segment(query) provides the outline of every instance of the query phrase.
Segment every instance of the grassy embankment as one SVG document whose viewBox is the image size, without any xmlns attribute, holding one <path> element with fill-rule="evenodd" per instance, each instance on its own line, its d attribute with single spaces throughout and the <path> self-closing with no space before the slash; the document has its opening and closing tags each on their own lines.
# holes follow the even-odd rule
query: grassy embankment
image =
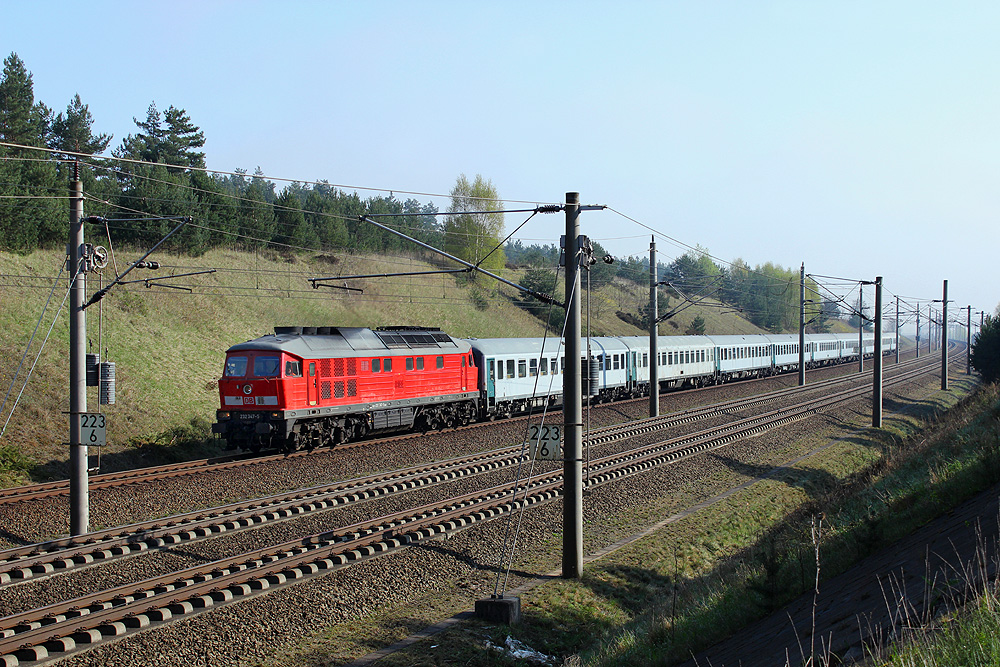
<svg viewBox="0 0 1000 667">
<path fill-rule="evenodd" d="M 677 664 L 812 588 L 815 571 L 815 547 L 810 530 L 820 516 L 824 516 L 820 549 L 825 580 L 1000 480 L 1000 454 L 995 447 L 1000 431 L 1000 392 L 995 385 L 978 390 L 974 382 L 958 374 L 950 392 L 942 392 L 931 382 L 910 403 L 911 411 L 887 418 L 881 431 L 863 427 L 864 416 L 845 433 L 822 427 L 809 439 L 818 452 L 781 473 L 758 481 L 685 519 L 670 524 L 590 565 L 581 581 L 555 581 L 522 594 L 524 621 L 516 628 L 496 627 L 475 622 L 421 643 L 387 660 L 387 664 L 517 665 L 483 648 L 486 639 L 499 646 L 508 634 L 547 655 L 573 656 L 570 662 L 595 665 Z M 972 635 L 1000 625 L 995 595 L 985 600 L 967 627 Z M 988 664 L 948 661 L 937 663 L 906 659 L 891 664 Z M 657 515 L 656 507 L 642 510 Z"/>
<path fill-rule="evenodd" d="M 169 275 L 216 268 L 216 273 L 161 282 L 190 287 L 194 292 L 135 284 L 117 286 L 101 303 L 88 309 L 88 351 L 101 351 L 102 359 L 116 362 L 117 402 L 103 408 L 111 420 L 101 468 L 111 470 L 214 454 L 218 450 L 209 430 L 218 401 L 217 384 L 227 346 L 271 332 L 275 325 L 383 326 L 388 325 L 434 326 L 458 337 L 541 336 L 541 321 L 510 302 L 514 289 L 486 282 L 468 289 L 450 275 L 357 280 L 349 283 L 364 293 L 330 289 L 313 290 L 307 278 L 423 271 L 440 268 L 419 257 L 299 255 L 213 251 L 199 258 L 158 254 L 161 270 L 134 270 L 127 279 L 162 279 Z M 0 443 L 0 487 L 67 476 L 68 318 L 63 308 Z M 30 349 L 28 344 L 64 258 L 60 251 L 45 251 L 23 256 L 0 253 L 0 389 L 6 394 L 12 387 L 0 424 L 8 415 L 67 289 L 64 273 Z M 596 335 L 639 335 L 644 333 L 614 316 L 617 310 L 636 312 L 649 291 L 623 280 L 591 295 L 591 331 Z M 706 319 L 709 330 L 721 333 L 755 333 L 757 329 L 735 314 L 695 306 L 681 313 L 663 333 L 682 333 L 698 313 Z M 141 253 L 119 249 L 117 259 L 120 270 Z M 99 411 L 96 389 L 89 389 L 88 408 Z M 100 277 L 91 274 L 87 293 L 96 291 Z M 27 348 L 27 355 L 17 383 L 11 384 Z M 505 277 L 516 280 L 521 272 L 508 270 Z M 113 271 L 105 270 L 105 285 Z"/>
</svg>

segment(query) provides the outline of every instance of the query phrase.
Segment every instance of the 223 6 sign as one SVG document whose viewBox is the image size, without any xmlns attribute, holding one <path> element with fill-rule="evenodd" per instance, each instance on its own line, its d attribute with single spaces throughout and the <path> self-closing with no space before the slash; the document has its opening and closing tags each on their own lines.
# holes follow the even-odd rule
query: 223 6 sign
<svg viewBox="0 0 1000 667">
<path fill-rule="evenodd" d="M 528 430 L 528 440 L 530 444 L 532 458 L 543 460 L 561 460 L 561 425 L 545 425 L 531 424 Z"/>
<path fill-rule="evenodd" d="M 103 447 L 106 443 L 106 415 L 99 413 L 79 413 L 80 437 L 80 444 L 87 446 L 92 446 Z"/>
</svg>

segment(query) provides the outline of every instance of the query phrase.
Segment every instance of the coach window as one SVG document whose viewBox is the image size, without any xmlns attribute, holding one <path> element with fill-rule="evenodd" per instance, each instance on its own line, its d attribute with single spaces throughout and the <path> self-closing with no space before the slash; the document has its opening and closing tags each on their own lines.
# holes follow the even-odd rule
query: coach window
<svg viewBox="0 0 1000 667">
<path fill-rule="evenodd" d="M 444 357 L 442 356 L 437 356 L 436 359 L 436 368 L 439 369 L 443 369 L 444 367 Z"/>
<path fill-rule="evenodd" d="M 618 355 L 613 355 L 612 363 L 613 365 L 613 369 L 615 370 L 619 370 L 620 366 L 619 357 Z"/>
<path fill-rule="evenodd" d="M 371 366 L 371 373 L 377 373 L 381 372 L 381 359 L 372 359 Z"/>
<path fill-rule="evenodd" d="M 527 365 L 525 360 L 522 359 L 517 361 L 518 367 L 518 377 L 523 378 L 527 376 Z"/>
<path fill-rule="evenodd" d="M 546 359 L 541 359 L 539 366 L 540 374 L 544 376 L 548 374 L 548 363 Z"/>
<path fill-rule="evenodd" d="M 416 369 L 419 370 L 423 370 L 424 368 L 424 358 L 422 357 L 417 357 L 416 360 Z"/>
<path fill-rule="evenodd" d="M 224 375 L 227 377 L 243 377 L 246 373 L 248 362 L 247 356 L 231 356 L 227 358 L 225 368 Z"/>
<path fill-rule="evenodd" d="M 550 359 L 551 375 L 556 375 L 558 372 L 558 367 L 557 362 L 555 358 Z"/>
<path fill-rule="evenodd" d="M 414 370 L 414 359 L 409 357 L 407 358 L 406 359 L 406 371 L 410 371 Z"/>
<path fill-rule="evenodd" d="M 537 359 L 533 358 L 529 360 L 529 375 L 534 378 L 537 374 Z"/>
<path fill-rule="evenodd" d="M 506 360 L 506 369 L 507 367 L 506 376 L 507 378 L 511 378 L 515 377 L 515 373 L 514 368 L 515 360 Z"/>
<path fill-rule="evenodd" d="M 287 360 L 285 366 L 285 377 L 302 377 L 302 369 L 300 361 Z"/>
</svg>

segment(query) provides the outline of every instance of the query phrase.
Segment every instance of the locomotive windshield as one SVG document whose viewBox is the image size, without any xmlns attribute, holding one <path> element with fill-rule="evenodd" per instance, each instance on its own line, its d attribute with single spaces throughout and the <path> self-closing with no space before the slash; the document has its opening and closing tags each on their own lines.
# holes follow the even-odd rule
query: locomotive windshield
<svg viewBox="0 0 1000 667">
<path fill-rule="evenodd" d="M 279 375 L 280 367 L 280 360 L 278 356 L 256 356 L 254 359 L 253 375 L 257 377 L 274 377 Z"/>
<path fill-rule="evenodd" d="M 243 356 L 229 356 L 226 360 L 224 375 L 226 377 L 243 377 L 246 373 L 248 361 L 247 357 Z"/>
</svg>

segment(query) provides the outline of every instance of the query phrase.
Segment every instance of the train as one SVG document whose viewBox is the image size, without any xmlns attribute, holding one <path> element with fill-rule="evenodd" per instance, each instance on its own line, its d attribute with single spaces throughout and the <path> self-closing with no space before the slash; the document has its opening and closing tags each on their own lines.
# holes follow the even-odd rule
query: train
<svg viewBox="0 0 1000 667">
<path fill-rule="evenodd" d="M 212 431 L 226 441 L 226 449 L 290 451 L 335 445 L 377 434 L 411 430 L 429 431 L 511 416 L 562 403 L 562 378 L 567 366 L 561 338 L 529 338 L 459 339 L 432 327 L 275 327 L 273 333 L 228 348 L 222 377 L 218 381 L 220 404 Z M 656 362 L 658 385 L 664 390 L 712 385 L 794 371 L 799 365 L 799 336 L 787 334 L 659 336 L 656 350 L 651 352 L 648 336 L 592 337 L 582 340 L 581 364 L 584 395 L 597 403 L 641 397 L 650 393 L 650 365 Z M 857 334 L 806 334 L 804 357 L 807 368 L 843 363 L 875 355 L 875 335 L 866 332 L 860 339 Z M 885 355 L 896 349 L 896 336 L 883 336 L 882 350 Z"/>
</svg>

